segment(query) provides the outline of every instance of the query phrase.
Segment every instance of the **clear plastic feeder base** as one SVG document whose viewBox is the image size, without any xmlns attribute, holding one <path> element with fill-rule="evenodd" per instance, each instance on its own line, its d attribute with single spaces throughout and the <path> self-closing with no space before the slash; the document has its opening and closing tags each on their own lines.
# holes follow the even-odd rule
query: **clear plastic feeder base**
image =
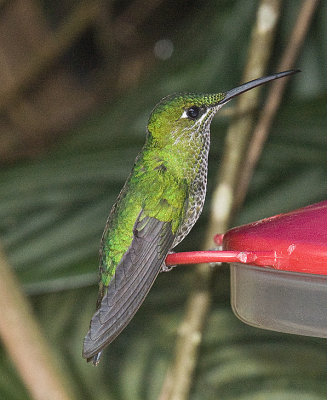
<svg viewBox="0 0 327 400">
<path fill-rule="evenodd" d="M 281 332 L 318 337 L 327 338 L 327 276 L 283 271 L 243 264 L 233 263 L 231 267 L 231 305 L 236 316 L 245 323 L 257 327 Z"/>
</svg>

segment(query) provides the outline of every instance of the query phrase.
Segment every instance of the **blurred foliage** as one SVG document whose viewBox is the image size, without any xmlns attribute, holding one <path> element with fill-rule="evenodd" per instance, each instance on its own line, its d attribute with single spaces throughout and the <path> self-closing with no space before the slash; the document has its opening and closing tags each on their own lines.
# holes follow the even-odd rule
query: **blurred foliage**
<svg viewBox="0 0 327 400">
<path fill-rule="evenodd" d="M 135 87 L 122 95 L 109 105 L 96 111 L 48 154 L 38 159 L 9 166 L 1 169 L 0 224 L 1 241 L 26 291 L 30 297 L 47 338 L 53 346 L 80 399 L 153 399 L 158 396 L 175 343 L 176 331 L 191 284 L 190 273 L 192 267 L 181 267 L 168 274 L 161 274 L 144 304 L 128 327 L 107 350 L 98 369 L 88 365 L 81 357 L 82 341 L 95 306 L 97 287 L 97 255 L 99 242 L 106 218 L 143 142 L 147 118 L 154 105 L 163 96 L 176 91 L 219 91 L 235 87 L 239 82 L 245 60 L 251 26 L 254 21 L 257 1 L 211 1 L 193 3 L 185 1 L 181 10 L 189 3 L 192 11 L 175 25 L 173 19 L 166 38 L 175 46 L 171 58 L 157 61 L 153 71 Z M 287 335 L 258 330 L 244 325 L 233 316 L 229 303 L 229 274 L 226 266 L 217 273 L 216 296 L 203 344 L 191 399 L 286 400 L 321 400 L 327 397 L 327 348 L 325 340 Z M 240 224 L 326 199 L 327 179 L 327 45 L 326 40 L 327 4 L 322 1 L 297 67 L 304 71 L 292 79 L 256 172 L 243 209 L 233 223 Z M 3 355 L 0 360 L 0 397 L 10 400 L 28 398 L 9 360 Z M 301 2 L 285 2 L 270 71 L 274 72 L 279 56 L 287 41 Z M 210 154 L 208 200 L 212 189 L 212 182 L 218 166 L 228 118 L 217 116 L 212 125 L 212 146 Z M 207 215 L 208 203 L 199 222 L 179 249 L 200 249 Z"/>
</svg>

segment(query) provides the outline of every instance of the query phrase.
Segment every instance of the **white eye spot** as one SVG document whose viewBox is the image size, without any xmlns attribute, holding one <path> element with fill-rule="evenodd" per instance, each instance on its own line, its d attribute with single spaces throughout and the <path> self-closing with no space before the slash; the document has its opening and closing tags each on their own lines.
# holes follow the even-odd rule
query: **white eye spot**
<svg viewBox="0 0 327 400">
<path fill-rule="evenodd" d="M 196 125 L 197 125 L 201 124 L 204 119 L 206 118 L 209 111 L 209 108 L 207 111 L 202 114 L 200 118 L 196 119 L 193 120 Z M 190 119 L 189 113 L 189 109 L 185 109 L 187 110 L 184 110 L 180 118 Z"/>
<path fill-rule="evenodd" d="M 180 118 L 182 119 L 183 118 L 188 118 L 187 111 L 188 110 L 184 110 Z"/>
</svg>

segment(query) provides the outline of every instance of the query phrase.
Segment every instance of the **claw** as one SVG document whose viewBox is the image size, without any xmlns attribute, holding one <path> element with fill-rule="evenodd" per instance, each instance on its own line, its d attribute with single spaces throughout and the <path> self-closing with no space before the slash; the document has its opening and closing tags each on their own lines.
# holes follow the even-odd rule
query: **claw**
<svg viewBox="0 0 327 400">
<path fill-rule="evenodd" d="M 160 272 L 169 272 L 178 265 L 173 265 L 167 266 L 164 261 L 162 265 L 161 264 Z M 167 255 L 175 253 L 176 252 L 171 251 L 167 253 Z"/>
</svg>

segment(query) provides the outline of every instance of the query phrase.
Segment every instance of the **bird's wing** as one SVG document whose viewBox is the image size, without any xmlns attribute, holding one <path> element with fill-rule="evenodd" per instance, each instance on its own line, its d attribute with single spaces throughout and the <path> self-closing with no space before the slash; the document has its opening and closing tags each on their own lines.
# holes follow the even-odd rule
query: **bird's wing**
<svg viewBox="0 0 327 400">
<path fill-rule="evenodd" d="M 83 357 L 96 363 L 98 358 L 97 355 L 104 347 L 114 340 L 130 321 L 144 300 L 154 281 L 166 256 L 172 245 L 175 236 L 172 231 L 172 227 L 170 222 L 161 221 L 153 217 L 149 217 L 142 210 L 135 224 L 132 243 L 120 262 L 117 266 L 114 276 L 110 282 L 107 291 L 102 300 L 100 307 L 95 313 L 91 321 L 89 331 L 84 340 Z"/>
</svg>

